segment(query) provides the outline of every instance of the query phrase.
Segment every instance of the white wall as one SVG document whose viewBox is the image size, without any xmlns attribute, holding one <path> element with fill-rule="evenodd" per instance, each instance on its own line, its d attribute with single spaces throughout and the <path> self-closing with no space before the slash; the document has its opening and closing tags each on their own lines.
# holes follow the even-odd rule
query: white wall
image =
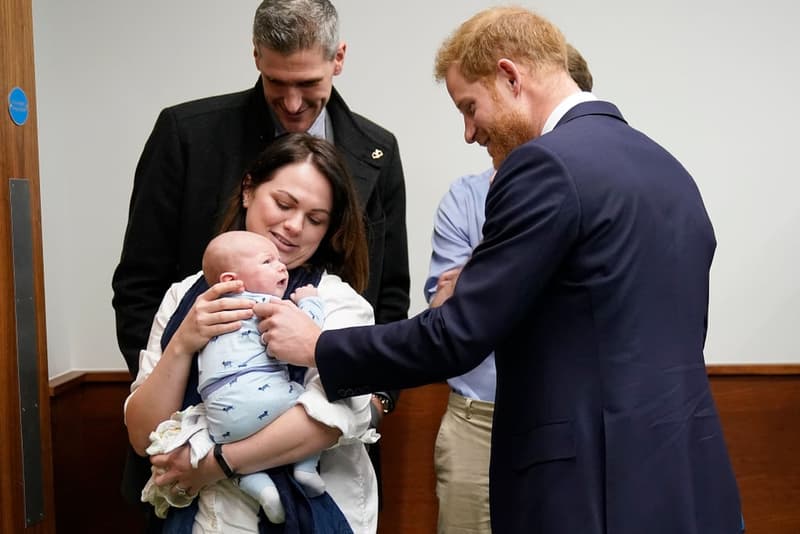
<svg viewBox="0 0 800 534">
<path fill-rule="evenodd" d="M 719 245 L 712 273 L 711 317 L 706 359 L 712 363 L 799 362 L 800 353 L 794 341 L 800 285 L 797 280 L 799 211 L 795 199 L 800 189 L 794 156 L 800 112 L 795 93 L 800 81 L 796 51 L 800 49 L 800 35 L 794 28 L 800 9 L 790 0 L 768 0 L 758 5 L 718 0 L 644 2 L 640 0 L 545 0 L 519 2 L 553 19 L 587 58 L 595 78 L 595 94 L 618 104 L 629 122 L 669 148 L 696 177 L 715 225 Z M 248 88 L 256 80 L 249 35 L 255 1 L 178 0 L 125 2 L 110 0 L 34 0 L 33 4 L 50 377 L 75 369 L 124 369 L 116 344 L 110 282 L 120 251 L 135 163 L 160 109 L 183 100 Z M 464 173 L 480 171 L 491 163 L 481 148 L 464 145 L 461 120 L 443 88 L 432 80 L 432 61 L 438 45 L 460 22 L 483 7 L 497 3 L 477 0 L 434 1 L 338 0 L 343 36 L 349 44 L 345 70 L 335 83 L 353 108 L 395 132 L 399 140 L 407 179 L 409 236 L 412 274 L 412 313 L 424 308 L 421 289 L 427 270 L 432 214 L 451 180 Z"/>
</svg>

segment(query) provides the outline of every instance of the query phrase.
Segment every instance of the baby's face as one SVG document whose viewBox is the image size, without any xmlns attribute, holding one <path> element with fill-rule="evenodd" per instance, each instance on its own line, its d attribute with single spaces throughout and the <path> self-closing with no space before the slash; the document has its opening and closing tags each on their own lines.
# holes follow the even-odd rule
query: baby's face
<svg viewBox="0 0 800 534">
<path fill-rule="evenodd" d="M 242 257 L 241 265 L 237 272 L 239 277 L 244 283 L 246 289 L 251 292 L 264 293 L 283 298 L 288 282 L 288 272 L 285 265 L 280 261 L 277 248 L 271 241 L 264 239 L 262 245 L 256 248 L 252 246 Z"/>
</svg>

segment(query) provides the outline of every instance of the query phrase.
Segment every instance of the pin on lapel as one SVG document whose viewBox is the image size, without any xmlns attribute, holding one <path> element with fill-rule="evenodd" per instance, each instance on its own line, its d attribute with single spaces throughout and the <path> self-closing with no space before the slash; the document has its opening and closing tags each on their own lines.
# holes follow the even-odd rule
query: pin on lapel
<svg viewBox="0 0 800 534">
<path fill-rule="evenodd" d="M 377 148 L 372 152 L 371 156 L 373 160 L 375 160 L 380 159 L 383 155 L 384 154 L 383 151 Z"/>
</svg>

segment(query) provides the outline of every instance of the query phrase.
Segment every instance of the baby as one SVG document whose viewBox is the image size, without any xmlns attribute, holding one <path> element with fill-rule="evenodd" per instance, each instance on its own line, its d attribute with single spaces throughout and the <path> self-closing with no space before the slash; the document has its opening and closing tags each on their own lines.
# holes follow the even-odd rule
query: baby
<svg viewBox="0 0 800 534">
<path fill-rule="evenodd" d="M 198 356 L 199 380 L 198 391 L 206 406 L 209 432 L 214 443 L 225 443 L 240 440 L 258 431 L 292 406 L 303 391 L 303 386 L 290 380 L 288 365 L 271 357 L 263 344 L 257 326 L 258 320 L 255 316 L 243 322 L 240 330 L 212 338 Z M 242 231 L 228 231 L 214 238 L 207 247 L 202 260 L 203 273 L 209 285 L 222 281 L 241 280 L 246 290 L 234 296 L 260 302 L 273 298 L 282 299 L 288 283 L 288 271 L 280 261 L 277 247 L 269 239 L 257 233 Z M 240 476 L 239 487 L 260 503 L 268 519 L 274 523 L 284 523 L 285 515 L 275 484 L 265 472 Z M 316 469 L 319 458 L 318 454 L 293 465 L 293 475 L 311 498 L 325 492 L 325 486 Z M 292 300 L 321 327 L 324 317 L 323 305 L 315 287 L 309 285 L 298 289 L 292 295 Z"/>
</svg>

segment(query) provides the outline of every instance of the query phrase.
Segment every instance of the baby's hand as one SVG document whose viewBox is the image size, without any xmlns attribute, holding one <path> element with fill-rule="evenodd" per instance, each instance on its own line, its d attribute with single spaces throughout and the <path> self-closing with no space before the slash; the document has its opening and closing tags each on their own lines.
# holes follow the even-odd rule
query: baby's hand
<svg viewBox="0 0 800 534">
<path fill-rule="evenodd" d="M 318 292 L 317 288 L 310 284 L 308 284 L 297 289 L 290 295 L 290 299 L 296 304 L 303 298 L 318 296 Z"/>
</svg>

